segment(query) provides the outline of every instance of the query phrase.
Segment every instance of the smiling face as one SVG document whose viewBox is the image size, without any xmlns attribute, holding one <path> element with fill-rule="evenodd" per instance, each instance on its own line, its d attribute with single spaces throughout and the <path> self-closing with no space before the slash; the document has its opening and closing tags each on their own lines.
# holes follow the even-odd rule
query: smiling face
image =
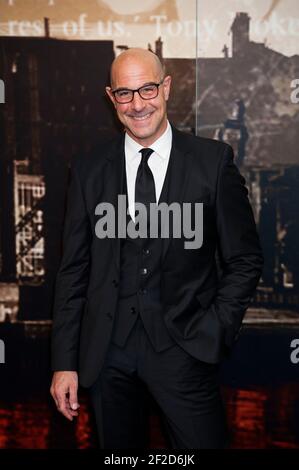
<svg viewBox="0 0 299 470">
<path fill-rule="evenodd" d="M 118 116 L 128 134 L 137 142 L 144 147 L 148 147 L 161 136 L 166 129 L 167 125 L 167 118 L 166 105 L 169 95 L 171 80 L 171 76 L 166 76 L 158 89 L 158 93 L 157 97 L 149 100 L 142 99 L 139 94 L 135 91 L 133 100 L 129 103 L 123 104 L 117 103 L 111 91 L 122 88 L 134 90 L 151 83 L 159 83 L 163 78 L 163 69 L 157 57 L 151 52 L 139 49 L 130 49 L 116 58 L 113 64 L 111 72 L 111 87 L 107 87 L 106 91 L 114 105 Z"/>
</svg>

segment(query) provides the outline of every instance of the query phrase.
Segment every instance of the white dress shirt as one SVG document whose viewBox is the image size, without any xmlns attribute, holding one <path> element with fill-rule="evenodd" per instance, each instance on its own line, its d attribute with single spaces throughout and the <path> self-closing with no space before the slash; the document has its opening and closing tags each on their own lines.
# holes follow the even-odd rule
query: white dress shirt
<svg viewBox="0 0 299 470">
<path fill-rule="evenodd" d="M 161 193 L 169 161 L 172 143 L 172 128 L 167 120 L 167 127 L 165 131 L 150 147 L 154 152 L 149 156 L 148 164 L 152 172 L 154 178 L 156 195 L 156 201 L 158 204 Z M 128 195 L 128 202 L 129 212 L 133 220 L 135 221 L 135 186 L 137 171 L 142 157 L 139 151 L 144 147 L 139 144 L 126 133 L 125 136 L 125 154 L 126 172 Z"/>
</svg>

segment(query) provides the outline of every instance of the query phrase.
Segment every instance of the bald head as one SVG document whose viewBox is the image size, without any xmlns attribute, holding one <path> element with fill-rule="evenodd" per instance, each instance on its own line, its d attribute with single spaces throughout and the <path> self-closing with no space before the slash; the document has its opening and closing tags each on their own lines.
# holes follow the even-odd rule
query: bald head
<svg viewBox="0 0 299 470">
<path fill-rule="evenodd" d="M 137 64 L 139 66 L 144 66 L 151 69 L 154 75 L 158 77 L 159 81 L 163 78 L 164 74 L 164 69 L 162 64 L 160 60 L 157 55 L 150 51 L 145 49 L 139 48 L 132 48 L 123 52 L 115 58 L 111 66 L 111 76 L 110 74 L 112 88 L 115 86 L 116 78 L 120 70 L 129 67 L 133 67 Z"/>
<path fill-rule="evenodd" d="M 115 108 L 119 119 L 122 123 L 129 136 L 144 147 L 149 146 L 165 132 L 167 127 L 167 103 L 170 91 L 171 80 L 171 76 L 165 76 L 163 67 L 159 59 L 154 53 L 144 49 L 136 48 L 132 48 L 120 54 L 114 61 L 111 67 L 111 87 L 106 87 L 106 92 Z"/>
</svg>

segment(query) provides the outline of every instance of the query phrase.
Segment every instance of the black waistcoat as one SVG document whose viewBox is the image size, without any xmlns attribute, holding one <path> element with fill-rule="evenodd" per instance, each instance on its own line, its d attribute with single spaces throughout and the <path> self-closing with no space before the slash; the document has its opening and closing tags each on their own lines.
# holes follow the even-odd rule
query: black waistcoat
<svg viewBox="0 0 299 470">
<path fill-rule="evenodd" d="M 169 334 L 163 319 L 163 312 L 161 300 L 161 261 L 163 241 L 161 238 L 148 238 L 144 239 L 136 238 L 131 238 L 127 232 L 126 238 L 121 239 L 120 258 L 120 275 L 118 305 L 114 322 L 113 341 L 120 346 L 124 345 L 139 315 L 151 342 L 154 348 L 158 352 L 163 350 L 175 343 Z M 171 158 L 170 158 L 159 202 L 166 202 L 168 191 L 171 169 Z M 123 193 L 126 194 L 127 206 L 128 210 L 128 198 L 125 162 L 124 167 Z M 131 216 L 127 213 L 127 225 L 130 221 L 133 223 Z"/>
</svg>

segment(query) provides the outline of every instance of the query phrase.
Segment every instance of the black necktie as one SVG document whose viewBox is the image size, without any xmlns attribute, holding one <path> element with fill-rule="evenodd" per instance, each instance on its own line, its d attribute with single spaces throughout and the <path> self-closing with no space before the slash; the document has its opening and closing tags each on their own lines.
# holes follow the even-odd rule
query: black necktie
<svg viewBox="0 0 299 470">
<path fill-rule="evenodd" d="M 147 210 L 147 226 L 149 222 L 150 203 L 156 203 L 155 184 L 153 176 L 150 168 L 148 164 L 148 160 L 153 151 L 151 148 L 144 148 L 140 150 L 142 156 L 141 161 L 139 165 L 136 178 L 135 189 L 135 203 L 137 202 L 141 203 L 145 205 Z M 136 215 L 136 209 L 135 212 Z"/>
</svg>

